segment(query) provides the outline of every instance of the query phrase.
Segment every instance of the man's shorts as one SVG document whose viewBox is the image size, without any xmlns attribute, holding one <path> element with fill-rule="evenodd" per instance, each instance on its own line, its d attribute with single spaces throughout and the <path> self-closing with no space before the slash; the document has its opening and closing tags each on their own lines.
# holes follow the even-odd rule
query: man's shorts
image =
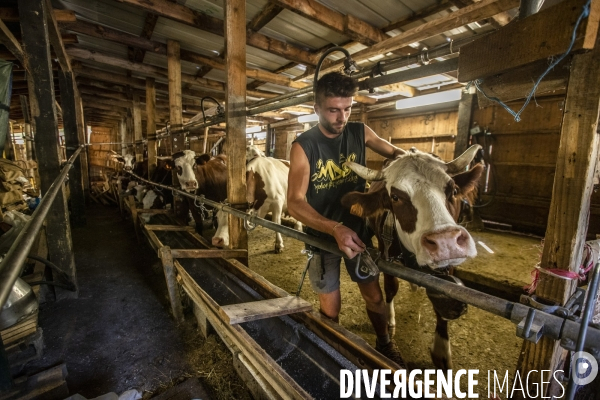
<svg viewBox="0 0 600 400">
<path fill-rule="evenodd" d="M 310 262 L 308 270 L 310 283 L 314 291 L 319 294 L 328 294 L 340 288 L 340 267 L 342 257 L 322 250 L 319 252 L 315 252 Z M 365 283 L 369 283 L 377 279 L 379 276 L 368 275 L 368 270 L 364 269 L 359 266 L 358 275 L 357 272 L 358 256 L 353 259 L 348 259 L 344 257 L 344 263 L 347 271 L 353 281 L 360 284 Z"/>
</svg>

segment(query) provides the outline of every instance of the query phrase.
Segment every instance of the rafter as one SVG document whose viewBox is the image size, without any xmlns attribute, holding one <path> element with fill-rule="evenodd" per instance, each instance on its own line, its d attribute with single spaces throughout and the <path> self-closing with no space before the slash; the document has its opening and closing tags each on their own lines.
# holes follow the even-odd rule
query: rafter
<svg viewBox="0 0 600 400">
<path fill-rule="evenodd" d="M 256 15 L 253 18 L 247 25 L 247 29 L 257 32 L 259 31 L 280 13 L 283 9 L 282 7 L 272 2 L 268 2 L 262 10 Z"/>
<path fill-rule="evenodd" d="M 158 19 L 157 15 L 149 12 L 147 13 L 140 37 L 144 39 L 149 39 L 151 38 Z M 132 46 L 128 46 L 128 53 L 130 57 L 130 61 L 137 62 L 143 62 L 145 54 L 145 50 L 137 48 L 133 48 Z"/>
<path fill-rule="evenodd" d="M 64 10 L 54 9 L 53 11 L 54 17 L 58 23 L 64 23 L 75 22 L 76 20 L 75 12 L 70 10 Z M 0 8 L 0 18 L 5 22 L 19 22 L 19 14 L 17 8 Z"/>
<path fill-rule="evenodd" d="M 166 0 L 154 0 L 150 2 L 146 0 L 117 0 L 159 15 L 214 34 L 223 37 L 224 35 L 224 21 L 206 14 L 202 14 L 182 5 L 172 3 Z M 291 60 L 311 65 L 315 64 L 314 55 L 308 51 L 297 46 L 271 38 L 256 32 L 248 32 L 246 36 L 246 41 L 247 45 L 258 48 Z"/>
<path fill-rule="evenodd" d="M 67 55 L 64 44 L 62 40 L 61 33 L 58 26 L 54 12 L 47 12 L 47 19 L 49 39 L 51 45 L 57 58 L 63 72 L 72 72 L 70 57 Z M 49 11 L 52 11 L 52 6 L 50 0 L 46 0 L 46 6 Z"/>
</svg>

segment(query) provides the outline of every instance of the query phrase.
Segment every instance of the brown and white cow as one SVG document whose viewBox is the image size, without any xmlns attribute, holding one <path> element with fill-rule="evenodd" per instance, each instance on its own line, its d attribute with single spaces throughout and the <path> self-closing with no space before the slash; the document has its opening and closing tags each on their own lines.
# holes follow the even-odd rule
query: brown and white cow
<svg viewBox="0 0 600 400">
<path fill-rule="evenodd" d="M 249 207 L 248 212 L 261 218 L 265 217 L 271 211 L 274 223 L 281 224 L 282 213 L 287 212 L 287 196 L 289 165 L 281 160 L 266 156 L 259 150 L 254 152 L 255 146 L 249 146 L 246 153 L 252 155 L 246 167 L 246 190 Z M 219 247 L 229 246 L 228 214 L 222 211 L 217 211 L 218 228 L 212 239 L 212 245 Z M 282 235 L 276 232 L 275 253 L 281 253 L 284 247 Z M 297 222 L 295 229 L 301 230 L 301 224 Z"/>
<path fill-rule="evenodd" d="M 388 215 L 392 219 L 388 220 L 388 231 L 394 231 L 392 242 L 388 241 L 388 258 L 402 257 L 405 262 L 411 260 L 420 266 L 428 266 L 437 270 L 458 265 L 477 254 L 474 241 L 466 229 L 456 223 L 462 199 L 474 190 L 483 171 L 481 163 L 466 171 L 468 166 L 481 146 L 474 145 L 456 159 L 447 163 L 426 153 L 413 149 L 393 160 L 379 172 L 351 162 L 344 163 L 344 168 L 350 168 L 360 176 L 372 183 L 367 193 L 352 192 L 342 198 L 342 204 L 350 209 L 353 214 L 367 218 L 377 237 L 380 251 L 383 255 L 386 242 L 382 236 Z M 447 330 L 447 320 L 457 318 L 466 311 L 466 305 L 452 301 L 447 298 L 440 299 L 440 294 L 430 290 L 427 294 L 432 302 L 437 317 L 436 332 L 431 352 L 434 363 L 440 369 L 452 369 L 451 353 Z M 393 300 L 398 288 L 397 278 L 384 274 L 384 289 L 389 309 L 390 326 L 395 326 Z"/>
<path fill-rule="evenodd" d="M 227 197 L 227 158 L 224 154 L 213 157 L 207 154 L 197 156 L 194 151 L 188 150 L 175 153 L 170 157 L 160 157 L 169 168 L 174 168 L 178 179 L 182 189 L 189 193 L 193 193 L 197 195 L 204 195 L 207 199 L 219 202 L 224 201 Z M 186 197 L 186 204 L 196 223 L 196 231 L 202 234 L 202 226 L 203 218 L 202 213 L 195 205 L 192 199 Z M 185 215 L 187 215 L 188 210 L 183 210 Z"/>
</svg>

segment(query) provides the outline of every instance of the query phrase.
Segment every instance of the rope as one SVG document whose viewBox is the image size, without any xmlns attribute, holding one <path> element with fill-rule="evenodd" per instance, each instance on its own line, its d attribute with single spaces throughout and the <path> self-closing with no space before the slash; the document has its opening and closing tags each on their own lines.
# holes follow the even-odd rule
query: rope
<svg viewBox="0 0 600 400">
<path fill-rule="evenodd" d="M 483 94 L 486 99 L 493 101 L 499 104 L 514 117 L 515 122 L 520 122 L 520 116 L 533 97 L 538 86 L 544 77 L 557 65 L 570 53 L 575 43 L 577 30 L 582 20 L 589 16 L 589 8 L 592 0 L 589 0 L 583 7 L 582 12 L 578 18 L 573 30 L 571 41 L 567 50 L 559 57 L 552 62 L 545 71 L 538 79 L 529 93 L 524 104 L 518 112 L 513 111 L 511 108 L 497 97 L 491 97 L 486 94 L 480 86 L 483 80 L 479 79 L 469 82 L 466 89 L 468 89 L 472 83 L 477 89 L 477 90 Z"/>
</svg>

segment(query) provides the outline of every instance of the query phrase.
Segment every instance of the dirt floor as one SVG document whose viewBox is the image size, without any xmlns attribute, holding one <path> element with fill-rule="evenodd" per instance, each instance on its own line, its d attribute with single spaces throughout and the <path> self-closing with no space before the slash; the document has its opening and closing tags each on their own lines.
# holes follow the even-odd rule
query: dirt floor
<svg viewBox="0 0 600 400">
<path fill-rule="evenodd" d="M 214 335 L 204 340 L 196 330 L 195 318 L 189 313 L 184 324 L 178 327 L 170 315 L 170 309 L 162 267 L 154 251 L 146 243 L 138 244 L 130 221 L 122 222 L 117 209 L 90 205 L 87 215 L 87 227 L 73 229 L 73 239 L 80 291 L 78 299 L 41 304 L 38 324 L 43 328 L 45 345 L 43 358 L 26 365 L 20 373 L 29 375 L 64 362 L 68 371 L 67 383 L 71 394 L 79 393 L 88 399 L 110 392 L 121 393 L 129 389 L 138 389 L 148 398 L 190 377 L 199 377 L 213 399 L 251 399 L 248 391 L 233 370 L 231 353 Z"/>
<path fill-rule="evenodd" d="M 480 397 L 487 398 L 487 370 L 495 370 L 504 375 L 505 371 L 513 374 L 523 341 L 515 336 L 516 328 L 511 322 L 470 306 L 468 313 L 458 320 L 450 322 L 449 327 L 455 369 L 479 369 L 481 381 L 478 386 Z M 507 277 L 527 285 L 530 281 L 530 273 L 538 261 L 542 239 L 499 232 L 484 231 L 472 233 L 476 242 L 481 241 L 495 253 L 490 253 L 478 244 L 478 257 L 465 263 L 464 268 L 492 277 L 500 279 Z M 422 287 L 415 292 L 410 290 L 408 283 L 401 281 L 400 291 L 395 303 L 397 325 L 395 339 L 410 367 L 433 368 L 429 353 L 435 326 L 435 317 L 430 303 Z M 285 249 L 282 254 L 273 254 L 275 234 L 265 228 L 257 227 L 249 236 L 250 268 L 290 293 L 296 292 L 307 257 L 302 253 L 303 243 L 284 236 Z M 364 338 L 374 347 L 375 337 L 364 308 L 364 302 L 357 287 L 343 270 L 341 280 L 342 304 L 340 324 Z M 300 295 L 318 308 L 318 299 L 307 279 Z"/>
</svg>

